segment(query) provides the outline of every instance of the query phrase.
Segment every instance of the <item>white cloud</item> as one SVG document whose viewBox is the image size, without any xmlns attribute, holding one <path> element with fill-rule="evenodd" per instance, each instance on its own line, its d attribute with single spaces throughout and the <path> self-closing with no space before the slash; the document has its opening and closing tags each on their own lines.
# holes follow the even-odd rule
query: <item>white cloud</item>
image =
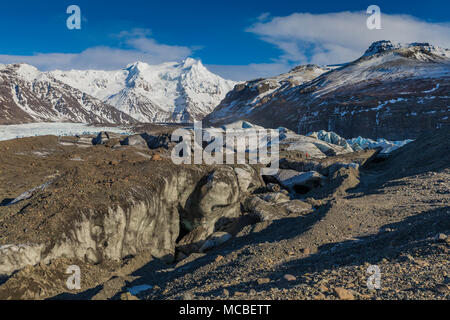
<svg viewBox="0 0 450 320">
<path fill-rule="evenodd" d="M 258 15 L 257 20 L 261 22 L 266 20 L 270 17 L 270 13 L 268 12 L 264 12 L 266 13 L 262 13 L 259 17 Z"/>
<path fill-rule="evenodd" d="M 48 70 L 59 69 L 63 70 L 72 69 L 102 69 L 109 70 L 122 68 L 129 64 L 137 61 L 141 61 L 153 64 L 157 64 L 170 61 L 180 61 L 190 56 L 195 48 L 162 44 L 158 43 L 155 39 L 149 37 L 152 31 L 145 29 L 134 29 L 130 31 L 124 31 L 115 36 L 123 41 L 128 49 L 121 49 L 104 46 L 100 46 L 89 48 L 79 53 L 37 53 L 31 56 L 11 55 L 0 55 L 0 63 L 6 64 L 13 63 L 27 63 L 37 67 L 39 70 Z"/>
<path fill-rule="evenodd" d="M 83 70 L 90 69 L 96 69 L 111 70 L 123 68 L 127 65 L 136 61 L 142 61 L 151 64 L 157 64 L 172 61 L 180 61 L 192 55 L 192 53 L 202 49 L 202 46 L 177 46 L 158 43 L 152 36 L 151 30 L 137 28 L 118 33 L 111 36 L 117 39 L 119 44 L 128 49 L 122 49 L 103 46 L 98 46 L 87 49 L 79 53 L 37 53 L 31 56 L 15 55 L 0 55 L 0 63 L 6 64 L 15 63 L 27 63 L 32 65 L 43 71 L 58 69 L 62 70 L 77 69 Z M 287 71 L 292 67 L 284 63 L 275 63 L 240 65 L 207 65 L 207 68 L 225 78 L 240 81 L 263 77 L 273 76 Z M 268 17 L 268 14 L 263 16 Z"/>
<path fill-rule="evenodd" d="M 365 12 L 339 12 L 322 14 L 297 13 L 283 17 L 271 17 L 269 13 L 261 14 L 247 31 L 259 36 L 261 40 L 268 42 L 280 49 L 281 53 L 279 57 L 275 57 L 268 63 L 241 65 L 206 65 L 210 70 L 225 78 L 235 80 L 246 80 L 277 75 L 286 72 L 296 65 L 308 63 L 325 64 L 333 64 L 346 62 L 359 58 L 372 42 L 385 39 L 402 42 L 426 42 L 444 47 L 450 48 L 450 23 L 435 23 L 423 21 L 411 16 L 382 14 L 382 30 L 368 30 L 366 24 L 368 16 Z M 137 28 L 114 35 L 121 47 L 117 48 L 102 46 L 89 48 L 79 53 L 39 53 L 29 56 L 0 55 L 0 63 L 14 63 L 23 62 L 31 64 L 42 70 L 63 69 L 118 69 L 138 60 L 153 64 L 171 61 L 181 61 L 203 47 L 197 46 L 182 46 L 163 44 L 156 41 L 153 36 L 151 30 Z"/>
<path fill-rule="evenodd" d="M 398 42 L 428 42 L 432 44 L 448 48 L 450 47 L 450 23 L 434 23 L 423 21 L 408 15 L 399 15 L 381 14 L 382 30 L 368 30 L 366 23 L 368 16 L 365 12 L 340 12 L 321 14 L 297 13 L 284 17 L 276 17 L 267 22 L 258 22 L 246 30 L 258 35 L 261 39 L 274 45 L 282 51 L 282 55 L 279 57 L 280 61 L 299 64 L 307 63 L 328 64 L 347 62 L 359 58 L 372 42 L 380 40 L 390 40 Z"/>
</svg>

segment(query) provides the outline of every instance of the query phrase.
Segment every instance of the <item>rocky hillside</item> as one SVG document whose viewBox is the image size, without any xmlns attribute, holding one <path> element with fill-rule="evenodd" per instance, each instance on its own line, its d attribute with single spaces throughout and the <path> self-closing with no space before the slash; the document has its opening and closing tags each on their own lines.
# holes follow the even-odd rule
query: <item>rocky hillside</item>
<svg viewBox="0 0 450 320">
<path fill-rule="evenodd" d="M 333 69 L 330 67 L 320 67 L 316 65 L 306 65 L 297 67 L 285 74 L 270 78 L 253 80 L 243 83 L 237 84 L 233 90 L 229 92 L 219 106 L 215 109 L 213 113 L 206 118 L 211 124 L 222 124 L 235 122 L 236 119 L 245 119 L 245 116 L 251 114 L 255 108 L 259 108 L 268 103 L 281 91 L 287 88 L 296 87 L 312 80 L 324 73 Z M 288 117 L 291 115 L 287 114 L 284 116 Z"/>
<path fill-rule="evenodd" d="M 0 65 L 0 124 L 14 124 L 36 122 L 71 122 L 117 124 L 131 124 L 137 122 L 134 118 L 99 100 L 86 93 L 72 87 L 56 79 L 50 74 L 42 73 L 32 66 L 24 64 L 17 64 L 13 65 Z"/>
<path fill-rule="evenodd" d="M 415 43 L 407 45 L 394 44 L 389 41 L 381 41 L 373 44 L 360 59 L 327 72 L 317 67 L 304 67 L 299 70 L 317 70 L 316 77 L 304 83 L 285 81 L 279 86 L 262 85 L 266 83 L 273 83 L 272 79 L 260 80 L 237 86 L 206 119 L 207 124 L 215 125 L 233 122 L 240 119 L 268 127 L 284 126 L 303 134 L 313 131 L 324 130 L 333 131 L 347 138 L 361 136 L 375 139 L 380 138 L 399 140 L 417 137 L 420 133 L 450 125 L 450 51 L 424 43 Z M 260 92 L 269 92 L 261 99 L 256 98 L 260 93 L 254 88 L 261 87 Z M 294 77 L 298 71 L 294 70 L 281 78 Z"/>
<path fill-rule="evenodd" d="M 128 136 L 105 132 L 95 136 L 59 137 L 49 136 L 0 141 L 0 299 L 43 299 L 47 298 L 98 299 L 369 299 L 448 299 L 450 292 L 448 251 L 450 246 L 449 191 L 449 129 L 438 129 L 395 151 L 382 162 L 376 149 L 358 151 L 285 130 L 280 145 L 280 171 L 274 176 L 260 176 L 260 165 L 174 165 L 171 160 L 171 126 L 156 130 Z M 79 266 L 82 273 L 81 290 L 68 290 L 66 268 L 71 265 Z M 369 266 L 379 266 L 382 276 L 381 287 L 371 290 L 367 285 Z"/>
</svg>

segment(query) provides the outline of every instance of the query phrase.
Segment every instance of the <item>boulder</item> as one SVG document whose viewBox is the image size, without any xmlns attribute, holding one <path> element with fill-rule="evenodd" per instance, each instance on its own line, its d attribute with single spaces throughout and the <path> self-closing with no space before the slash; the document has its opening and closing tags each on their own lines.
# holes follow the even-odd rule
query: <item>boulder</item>
<svg viewBox="0 0 450 320">
<path fill-rule="evenodd" d="M 161 148 L 168 149 L 174 145 L 175 143 L 171 141 L 171 135 L 167 134 L 155 135 L 151 135 L 147 133 L 144 133 L 141 135 L 146 142 L 149 149 L 156 149 Z"/>
<path fill-rule="evenodd" d="M 138 134 L 139 135 L 133 135 L 129 136 L 122 141 L 121 142 L 122 145 L 130 146 L 134 146 L 134 147 L 146 149 L 148 146 L 147 142 L 142 135 Z"/>
<path fill-rule="evenodd" d="M 147 133 L 138 134 L 129 136 L 120 143 L 123 145 L 134 146 L 140 148 L 156 149 L 161 148 L 169 149 L 171 147 L 176 143 L 171 142 L 171 137 L 169 134 L 153 135 Z"/>
<path fill-rule="evenodd" d="M 187 209 L 182 212 L 181 217 L 183 226 L 188 230 L 192 230 L 199 226 L 203 226 L 209 235 L 222 225 L 226 224 L 232 218 L 240 216 L 240 189 L 237 177 L 234 170 L 229 166 L 219 166 L 211 173 L 197 186 L 196 190 L 188 200 Z"/>
<path fill-rule="evenodd" d="M 292 201 L 288 201 L 281 204 L 281 207 L 287 211 L 289 215 L 296 215 L 311 212 L 313 208 L 311 204 L 298 200 L 290 200 Z"/>
<path fill-rule="evenodd" d="M 232 237 L 229 233 L 225 232 L 217 232 L 213 234 L 204 242 L 204 243 L 200 249 L 201 252 L 205 252 L 221 245 L 230 240 Z"/>
<path fill-rule="evenodd" d="M 295 192 L 303 194 L 308 192 L 314 188 L 318 187 L 322 185 L 324 181 L 324 177 L 320 174 L 314 171 L 305 172 L 298 172 L 294 170 L 290 170 L 280 169 L 277 175 L 275 175 L 275 179 L 284 187 L 288 189 L 292 192 Z"/>
<path fill-rule="evenodd" d="M 261 199 L 261 198 L 257 196 L 253 196 L 246 199 L 243 204 L 245 210 L 257 218 L 259 222 L 276 220 L 280 218 L 280 210 L 276 210 L 278 209 L 270 203 Z"/>
<path fill-rule="evenodd" d="M 243 165 L 240 167 L 236 167 L 235 166 L 234 171 L 237 177 L 239 186 L 241 193 L 248 193 L 255 189 L 256 188 L 261 186 L 260 180 L 259 179 L 258 174 L 255 169 L 254 169 L 249 165 Z"/>
<path fill-rule="evenodd" d="M 100 132 L 96 137 L 92 139 L 92 144 L 95 145 L 103 145 L 107 144 L 110 140 L 117 140 L 117 141 L 121 139 L 122 135 L 117 133 L 109 132 Z"/>
</svg>

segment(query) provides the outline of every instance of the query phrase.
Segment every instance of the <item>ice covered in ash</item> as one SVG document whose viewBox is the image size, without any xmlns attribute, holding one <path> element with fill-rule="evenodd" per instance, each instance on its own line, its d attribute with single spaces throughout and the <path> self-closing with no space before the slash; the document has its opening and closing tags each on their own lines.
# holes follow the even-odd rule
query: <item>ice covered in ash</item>
<svg viewBox="0 0 450 320">
<path fill-rule="evenodd" d="M 309 133 L 308 136 L 311 136 L 323 141 L 337 145 L 339 145 L 346 148 L 350 148 L 356 151 L 368 149 L 383 148 L 380 152 L 382 154 L 388 154 L 397 149 L 413 141 L 409 139 L 401 141 L 390 141 L 386 139 L 380 138 L 376 140 L 377 141 L 367 138 L 359 137 L 350 139 L 346 139 L 341 137 L 334 132 L 330 132 L 322 130 L 318 132 Z"/>
<path fill-rule="evenodd" d="M 381 138 L 377 139 L 376 141 L 368 138 L 357 137 L 352 139 L 347 140 L 350 145 L 355 149 L 361 148 L 362 149 L 367 149 L 382 148 L 380 153 L 387 154 L 409 143 L 413 142 L 413 140 L 409 139 L 401 141 L 391 141 Z"/>
</svg>

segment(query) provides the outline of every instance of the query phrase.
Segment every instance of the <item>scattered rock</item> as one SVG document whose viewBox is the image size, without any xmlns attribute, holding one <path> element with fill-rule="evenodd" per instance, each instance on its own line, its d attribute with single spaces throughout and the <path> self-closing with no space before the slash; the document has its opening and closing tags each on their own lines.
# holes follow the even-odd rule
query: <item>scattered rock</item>
<svg viewBox="0 0 450 320">
<path fill-rule="evenodd" d="M 322 284 L 320 285 L 319 285 L 318 289 L 322 292 L 328 292 L 328 288 Z"/>
<path fill-rule="evenodd" d="M 285 274 L 283 277 L 284 279 L 290 282 L 295 281 L 298 279 L 294 276 L 290 274 Z"/>
<path fill-rule="evenodd" d="M 426 261 L 421 259 L 414 259 L 414 263 L 422 267 L 430 266 L 428 265 L 430 264 Z"/>
<path fill-rule="evenodd" d="M 312 254 L 311 253 L 311 249 L 309 248 L 305 248 L 301 249 L 301 252 L 306 255 Z"/>
<path fill-rule="evenodd" d="M 129 292 L 125 292 L 127 293 L 122 293 L 120 296 L 120 300 L 140 300 L 140 299 L 133 295 Z"/>
<path fill-rule="evenodd" d="M 192 293 L 186 292 L 188 293 L 184 293 L 182 297 L 183 300 L 194 300 L 194 295 Z"/>
<path fill-rule="evenodd" d="M 323 293 L 319 293 L 312 298 L 315 300 L 325 300 L 326 297 L 325 296 Z"/>
<path fill-rule="evenodd" d="M 162 159 L 161 155 L 157 154 L 155 155 L 153 155 L 151 159 L 153 161 L 162 161 Z"/>
<path fill-rule="evenodd" d="M 341 300 L 354 300 L 354 296 L 352 292 L 351 291 L 341 287 L 336 287 L 338 288 L 334 288 L 334 292 L 337 297 Z"/>
<path fill-rule="evenodd" d="M 271 282 L 271 279 L 267 278 L 259 278 L 257 281 L 258 284 L 261 285 L 266 284 Z"/>
</svg>

